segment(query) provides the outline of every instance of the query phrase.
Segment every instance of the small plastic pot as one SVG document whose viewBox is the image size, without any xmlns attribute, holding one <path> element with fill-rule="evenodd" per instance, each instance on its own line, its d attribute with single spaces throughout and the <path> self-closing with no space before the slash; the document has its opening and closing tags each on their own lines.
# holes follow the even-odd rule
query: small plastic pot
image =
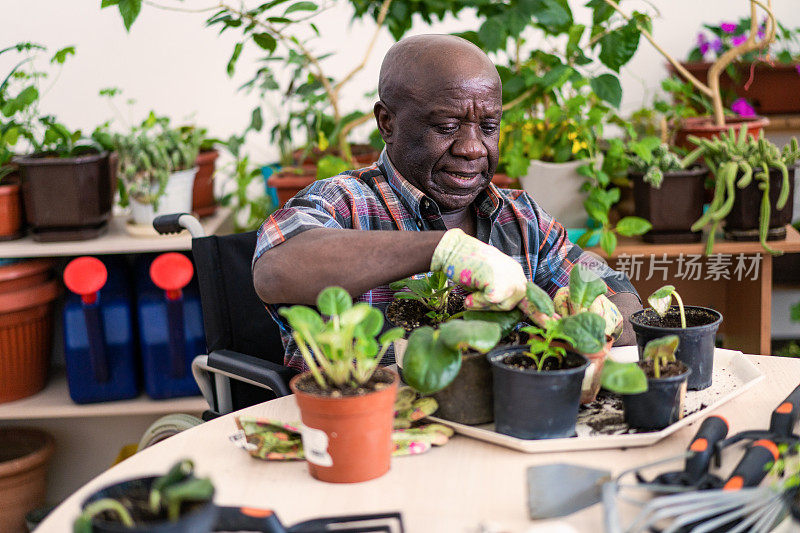
<svg viewBox="0 0 800 533">
<path fill-rule="evenodd" d="M 582 381 L 589 362 L 584 356 L 573 352 L 567 352 L 567 360 L 576 365 L 570 369 L 540 372 L 515 368 L 504 363 L 504 359 L 508 356 L 520 355 L 527 350 L 527 346 L 511 346 L 492 350 L 487 356 L 493 373 L 495 430 L 500 433 L 523 439 L 537 439 L 571 437 L 575 435 L 575 426 L 580 403 Z"/>
<path fill-rule="evenodd" d="M 484 354 L 476 353 L 470 353 L 463 356 L 460 370 L 453 382 L 445 388 L 432 395 L 439 406 L 434 416 L 461 424 L 473 425 L 489 423 L 494 420 L 493 405 L 493 393 L 491 368 Z"/>
<path fill-rule="evenodd" d="M 633 428 L 652 431 L 660 430 L 674 423 L 683 417 L 683 402 L 687 388 L 687 380 L 692 374 L 692 369 L 682 363 L 685 370 L 681 375 L 657 378 L 648 378 L 648 390 L 644 393 L 628 395 L 622 395 L 625 422 Z"/>
<path fill-rule="evenodd" d="M 669 335 L 678 335 L 679 345 L 676 352 L 676 359 L 686 364 L 692 371 L 688 381 L 688 390 L 702 390 L 712 385 L 713 365 L 716 333 L 723 319 L 722 315 L 713 309 L 695 306 L 685 306 L 687 328 L 681 328 L 679 310 L 678 306 L 671 306 L 663 319 L 652 309 L 647 309 L 636 312 L 629 318 L 636 335 L 640 360 L 642 358 L 645 345 L 651 340 Z"/>
</svg>

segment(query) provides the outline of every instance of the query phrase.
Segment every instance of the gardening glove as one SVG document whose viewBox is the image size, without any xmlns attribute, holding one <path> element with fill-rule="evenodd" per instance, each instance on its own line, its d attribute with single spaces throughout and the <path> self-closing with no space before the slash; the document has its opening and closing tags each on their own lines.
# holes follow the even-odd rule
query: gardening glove
<svg viewBox="0 0 800 533">
<path fill-rule="evenodd" d="M 600 295 L 594 301 L 587 310 L 602 317 L 606 321 L 605 334 L 610 336 L 615 340 L 621 335 L 623 327 L 623 317 L 617 306 L 604 295 Z M 568 316 L 576 314 L 578 310 L 572 308 L 569 298 L 570 291 L 569 287 L 562 287 L 557 290 L 553 300 L 555 312 L 562 316 Z"/>
<path fill-rule="evenodd" d="M 526 279 L 521 266 L 513 259 L 496 248 L 468 235 L 457 227 L 446 232 L 434 251 L 430 271 L 443 271 L 448 278 L 468 288 L 477 289 L 477 291 L 467 296 L 464 303 L 465 307 L 470 309 L 507 310 L 513 309 L 525 295 Z"/>
</svg>

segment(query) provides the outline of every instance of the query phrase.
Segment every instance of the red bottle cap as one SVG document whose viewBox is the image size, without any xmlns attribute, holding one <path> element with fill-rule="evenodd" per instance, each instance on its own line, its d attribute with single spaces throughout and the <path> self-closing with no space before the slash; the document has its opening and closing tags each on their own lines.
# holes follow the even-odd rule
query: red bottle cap
<svg viewBox="0 0 800 533">
<path fill-rule="evenodd" d="M 64 271 L 64 282 L 68 289 L 81 296 L 84 303 L 91 304 L 95 302 L 97 298 L 97 293 L 105 284 L 107 280 L 107 270 L 104 264 L 98 259 L 94 257 L 84 256 L 72 260 L 66 267 Z"/>
<path fill-rule="evenodd" d="M 185 255 L 175 252 L 163 253 L 155 259 L 150 266 L 150 276 L 156 286 L 167 292 L 167 298 L 176 299 L 180 297 L 181 291 L 191 280 L 194 273 L 194 269 L 191 261 Z"/>
</svg>

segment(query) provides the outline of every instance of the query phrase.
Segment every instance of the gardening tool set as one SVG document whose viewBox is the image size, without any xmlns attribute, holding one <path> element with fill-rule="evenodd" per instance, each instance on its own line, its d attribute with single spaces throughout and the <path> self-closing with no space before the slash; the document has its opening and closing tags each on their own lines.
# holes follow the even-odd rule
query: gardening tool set
<svg viewBox="0 0 800 533">
<path fill-rule="evenodd" d="M 530 516 L 535 519 L 559 517 L 603 501 L 606 533 L 660 532 L 768 532 L 786 517 L 795 491 L 783 485 L 776 487 L 758 487 L 771 467 L 781 456 L 778 445 L 784 445 L 790 454 L 800 442 L 800 437 L 793 432 L 800 408 L 800 385 L 772 413 L 769 430 L 751 430 L 728 436 L 728 425 L 724 418 L 714 415 L 705 419 L 684 453 L 630 469 L 612 477 L 610 472 L 574 465 L 548 465 L 531 467 L 528 471 Z M 713 458 L 716 467 L 720 466 L 723 450 L 742 442 L 750 443 L 744 455 L 728 477 L 724 478 L 708 471 Z M 636 505 L 641 508 L 631 523 L 623 527 L 618 510 L 618 502 Z M 643 471 L 667 464 L 679 460 L 684 460 L 683 470 L 664 472 L 648 480 Z M 648 494 L 637 498 L 628 493 L 637 490 Z M 627 481 L 631 475 L 635 482 Z"/>
</svg>

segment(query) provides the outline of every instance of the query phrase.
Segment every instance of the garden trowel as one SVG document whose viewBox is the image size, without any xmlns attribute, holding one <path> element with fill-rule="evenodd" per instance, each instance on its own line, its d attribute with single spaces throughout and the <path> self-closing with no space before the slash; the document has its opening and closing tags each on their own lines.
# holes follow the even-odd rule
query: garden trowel
<svg viewBox="0 0 800 533">
<path fill-rule="evenodd" d="M 575 465 L 563 464 L 552 464 L 529 467 L 527 473 L 529 496 L 528 500 L 531 519 L 555 518 L 567 515 L 602 501 L 602 485 L 611 480 L 611 471 Z"/>
</svg>

